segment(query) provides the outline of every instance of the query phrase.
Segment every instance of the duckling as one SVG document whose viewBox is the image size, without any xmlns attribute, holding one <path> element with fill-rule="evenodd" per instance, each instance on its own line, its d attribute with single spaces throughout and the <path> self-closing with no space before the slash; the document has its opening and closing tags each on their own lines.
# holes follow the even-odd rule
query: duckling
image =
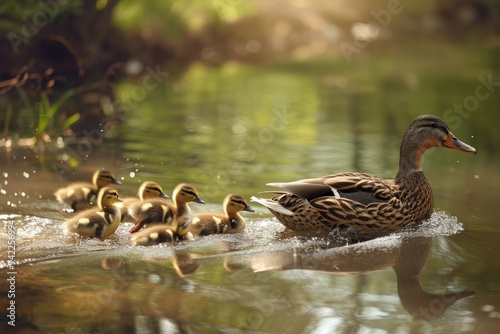
<svg viewBox="0 0 500 334">
<path fill-rule="evenodd" d="M 162 198 L 169 199 L 169 196 L 164 193 L 160 185 L 155 182 L 147 181 L 142 183 L 139 189 L 138 193 L 138 197 L 131 197 L 123 198 L 122 202 L 115 204 L 121 211 L 121 220 L 123 221 L 127 219 L 132 218 L 128 213 L 128 207 L 134 203 L 143 201 L 147 199 L 158 198 Z"/>
<path fill-rule="evenodd" d="M 163 243 L 170 243 L 178 240 L 178 237 L 174 231 L 168 226 L 163 224 L 158 224 L 144 229 L 134 234 L 131 239 L 132 245 L 137 246 L 149 246 L 158 244 Z"/>
<path fill-rule="evenodd" d="M 159 199 L 149 199 L 141 202 L 133 203 L 128 210 L 128 214 L 133 217 L 136 221 L 135 225 L 128 232 L 134 233 L 140 230 L 144 225 L 157 223 L 166 224 L 181 238 L 190 238 L 189 227 L 191 223 L 191 212 L 187 203 L 190 202 L 196 202 L 201 204 L 205 203 L 199 196 L 195 188 L 188 184 L 182 183 L 174 188 L 173 195 L 174 203 L 170 203 Z"/>
<path fill-rule="evenodd" d="M 189 231 L 195 235 L 206 235 L 222 233 L 234 233 L 243 230 L 246 225 L 245 219 L 238 213 L 241 211 L 255 212 L 245 201 L 242 196 L 235 194 L 228 194 L 223 202 L 223 206 L 225 214 L 215 213 L 200 213 L 192 215 L 192 222 Z"/>
<path fill-rule="evenodd" d="M 98 205 L 98 208 L 89 209 L 82 212 L 65 222 L 68 232 L 77 233 L 82 236 L 96 237 L 103 238 L 113 234 L 118 227 L 121 221 L 121 211 L 113 204 L 117 201 L 121 201 L 116 190 L 111 187 L 104 187 L 99 192 L 97 201 Z"/>
<path fill-rule="evenodd" d="M 91 208 L 94 205 L 99 189 L 110 184 L 121 184 L 110 171 L 103 170 L 98 170 L 93 174 L 92 183 L 80 182 L 72 183 L 65 187 L 59 189 L 54 192 L 55 197 L 59 202 L 67 204 L 75 211 Z"/>
</svg>

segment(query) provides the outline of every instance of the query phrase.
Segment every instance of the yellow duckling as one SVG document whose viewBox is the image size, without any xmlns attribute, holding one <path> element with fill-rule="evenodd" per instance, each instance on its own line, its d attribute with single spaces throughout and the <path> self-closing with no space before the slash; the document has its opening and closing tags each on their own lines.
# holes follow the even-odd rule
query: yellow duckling
<svg viewBox="0 0 500 334">
<path fill-rule="evenodd" d="M 132 245 L 137 246 L 149 246 L 158 244 L 163 243 L 168 243 L 173 242 L 178 240 L 177 234 L 168 226 L 164 224 L 159 224 L 144 229 L 134 234 L 131 238 Z"/>
<path fill-rule="evenodd" d="M 223 200 L 223 207 L 225 214 L 217 213 L 200 213 L 192 215 L 192 221 L 189 230 L 192 234 L 199 235 L 206 235 L 222 233 L 234 233 L 243 230 L 246 225 L 244 218 L 238 213 L 242 211 L 255 212 L 245 201 L 242 196 L 235 194 L 230 194 Z"/>
<path fill-rule="evenodd" d="M 169 199 L 169 196 L 164 193 L 160 185 L 155 182 L 147 181 L 142 183 L 138 191 L 138 197 L 129 197 L 123 198 L 122 202 L 115 204 L 121 211 L 121 220 L 123 221 L 126 219 L 131 217 L 128 213 L 128 208 L 134 203 L 140 202 L 146 200 L 146 199 L 161 198 Z"/>
<path fill-rule="evenodd" d="M 134 203 L 129 207 L 128 212 L 136 221 L 135 225 L 128 231 L 134 233 L 140 230 L 144 225 L 157 223 L 166 224 L 181 238 L 188 234 L 191 221 L 191 212 L 187 203 L 190 202 L 205 203 L 199 196 L 195 188 L 188 184 L 181 183 L 174 189 L 173 194 L 174 204 L 160 199 L 150 199 L 140 202 Z"/>
<path fill-rule="evenodd" d="M 67 204 L 75 211 L 86 209 L 94 206 L 99 189 L 110 184 L 121 184 L 110 171 L 103 170 L 98 170 L 93 174 L 92 183 L 80 182 L 73 183 L 65 187 L 59 189 L 54 192 L 55 197 L 59 202 Z"/>
<path fill-rule="evenodd" d="M 121 201 L 116 190 L 111 187 L 104 187 L 99 192 L 97 201 L 98 205 L 98 208 L 88 209 L 78 214 L 65 222 L 68 232 L 75 233 L 84 236 L 104 238 L 114 233 L 118 227 L 121 221 L 121 211 L 113 204 L 117 201 Z"/>
<path fill-rule="evenodd" d="M 432 188 L 422 169 L 421 163 L 424 152 L 430 147 L 445 147 L 465 152 L 476 153 L 476 149 L 461 141 L 453 135 L 446 123 L 438 117 L 431 115 L 425 115 L 415 118 L 409 125 L 403 137 L 400 148 L 399 170 L 394 179 L 388 180 L 370 174 L 353 172 L 336 174 L 284 183 L 269 183 L 268 185 L 281 188 L 277 195 L 270 199 L 252 197 L 252 200 L 266 206 L 279 221 L 291 230 L 306 230 L 325 229 L 336 232 L 353 240 L 365 240 L 390 234 L 413 222 L 419 222 L 429 217 L 433 211 L 434 198 Z"/>
</svg>

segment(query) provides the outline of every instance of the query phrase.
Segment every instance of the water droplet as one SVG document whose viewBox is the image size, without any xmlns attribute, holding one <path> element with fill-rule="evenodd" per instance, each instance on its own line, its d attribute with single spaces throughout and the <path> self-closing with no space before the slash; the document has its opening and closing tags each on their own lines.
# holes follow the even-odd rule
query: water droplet
<svg viewBox="0 0 500 334">
<path fill-rule="evenodd" d="M 155 274 L 150 274 L 148 278 L 151 283 L 157 283 L 161 282 L 161 277 L 159 275 Z"/>
<path fill-rule="evenodd" d="M 134 172 L 130 172 L 130 174 L 129 174 L 131 178 L 134 178 L 135 177 L 135 173 Z"/>
<path fill-rule="evenodd" d="M 26 178 L 29 178 L 29 173 L 25 172 L 23 172 L 23 176 Z"/>
<path fill-rule="evenodd" d="M 4 172 L 3 175 L 6 179 L 8 177 L 8 173 L 6 172 Z"/>
<path fill-rule="evenodd" d="M 484 304 L 486 305 L 483 305 L 481 309 L 482 309 L 483 312 L 490 312 L 494 311 L 495 307 L 492 305 Z"/>
<path fill-rule="evenodd" d="M 242 134 L 246 132 L 247 132 L 247 128 L 244 125 L 240 124 L 234 124 L 232 127 L 232 131 L 237 134 Z"/>
</svg>

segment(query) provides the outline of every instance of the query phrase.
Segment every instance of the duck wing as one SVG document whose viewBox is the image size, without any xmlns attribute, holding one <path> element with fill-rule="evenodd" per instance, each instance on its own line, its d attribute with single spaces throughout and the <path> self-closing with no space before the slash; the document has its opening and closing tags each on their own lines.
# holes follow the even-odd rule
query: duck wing
<svg viewBox="0 0 500 334">
<path fill-rule="evenodd" d="M 332 196 L 333 194 L 332 190 L 329 186 L 325 184 L 325 181 L 332 177 L 336 175 L 330 175 L 317 178 L 304 179 L 290 182 L 281 183 L 277 182 L 273 183 L 268 183 L 267 185 L 283 189 L 299 197 L 308 201 L 319 197 L 328 196 Z"/>
<path fill-rule="evenodd" d="M 366 205 L 376 202 L 386 202 L 393 198 L 397 190 L 393 180 L 386 180 L 367 173 L 343 173 L 334 175 L 324 181 L 325 185 L 329 187 L 335 195 L 335 197 L 348 199 Z"/>
<path fill-rule="evenodd" d="M 340 174 L 329 175 L 316 178 L 306 179 L 284 183 L 269 183 L 268 185 L 281 188 L 305 200 L 310 201 L 323 197 L 332 197 L 349 199 L 364 205 L 380 201 L 387 201 L 394 196 L 394 182 L 391 180 L 386 180 L 367 173 L 338 173 Z"/>
</svg>

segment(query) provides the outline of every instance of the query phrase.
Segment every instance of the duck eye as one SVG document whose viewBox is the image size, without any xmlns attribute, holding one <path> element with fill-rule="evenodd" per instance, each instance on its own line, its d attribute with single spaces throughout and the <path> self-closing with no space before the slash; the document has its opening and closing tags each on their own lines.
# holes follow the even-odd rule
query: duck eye
<svg viewBox="0 0 500 334">
<path fill-rule="evenodd" d="M 438 128 L 438 125 L 436 123 L 432 123 L 431 126 L 433 128 Z"/>
</svg>

